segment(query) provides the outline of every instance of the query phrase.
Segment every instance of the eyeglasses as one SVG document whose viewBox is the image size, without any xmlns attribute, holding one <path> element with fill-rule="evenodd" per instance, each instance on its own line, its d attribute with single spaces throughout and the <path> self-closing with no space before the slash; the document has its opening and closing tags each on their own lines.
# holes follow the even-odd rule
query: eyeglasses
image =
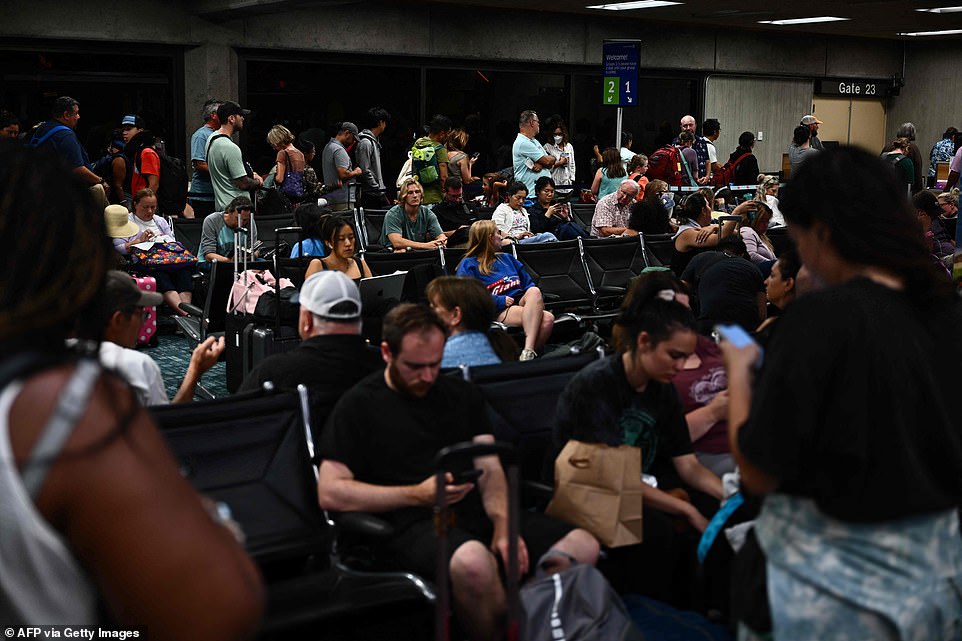
<svg viewBox="0 0 962 641">
<path fill-rule="evenodd" d="M 125 310 L 126 315 L 131 316 L 138 313 L 139 309 L 139 315 L 142 322 L 146 322 L 150 316 L 150 311 L 148 308 L 141 306 L 136 306 Z"/>
</svg>

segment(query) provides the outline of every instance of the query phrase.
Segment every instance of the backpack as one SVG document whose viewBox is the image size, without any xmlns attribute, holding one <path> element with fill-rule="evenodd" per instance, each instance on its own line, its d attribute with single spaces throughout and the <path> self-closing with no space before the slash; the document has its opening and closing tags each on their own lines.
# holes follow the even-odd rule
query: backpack
<svg viewBox="0 0 962 641">
<path fill-rule="evenodd" d="M 425 139 L 415 144 L 412 150 L 412 168 L 413 174 L 418 176 L 419 182 L 423 185 L 429 185 L 439 182 L 440 178 L 440 169 L 437 154 L 437 150 L 442 148 L 442 145 L 436 143 L 429 139 Z"/>
<path fill-rule="evenodd" d="M 26 146 L 30 148 L 35 148 L 39 147 L 55 134 L 61 131 L 71 129 L 64 125 L 58 125 L 53 127 L 47 132 L 43 136 L 37 137 L 35 131 L 33 136 L 27 144 Z"/>
<path fill-rule="evenodd" d="M 414 175 L 412 167 L 413 163 L 411 152 L 408 152 L 407 158 L 400 171 L 396 181 L 396 186 L 399 190 L 404 180 Z"/>
<path fill-rule="evenodd" d="M 183 160 L 169 156 L 164 152 L 158 152 L 160 163 L 160 173 L 158 187 L 159 191 L 158 198 L 158 210 L 162 215 L 171 216 L 178 216 L 182 214 L 187 202 L 188 178 L 185 164 Z"/>
<path fill-rule="evenodd" d="M 595 567 L 577 563 L 572 557 L 565 555 L 571 562 L 571 566 L 565 570 L 546 577 L 544 570 L 545 562 L 552 556 L 560 555 L 560 552 L 548 552 L 539 560 L 536 577 L 520 590 L 522 641 L 643 641 L 644 637 L 634 625 L 622 600 L 605 578 Z"/>
<path fill-rule="evenodd" d="M 710 181 L 712 185 L 719 186 L 732 184 L 734 180 L 734 172 L 736 167 L 740 162 L 752 153 L 747 151 L 733 162 L 730 160 L 723 165 L 719 171 L 712 174 Z"/>
<path fill-rule="evenodd" d="M 287 170 L 285 171 L 284 180 L 281 184 L 280 189 L 292 202 L 299 202 L 304 199 L 305 195 L 304 176 L 304 171 L 294 171 L 289 155 L 285 150 L 285 156 L 287 160 Z"/>
<path fill-rule="evenodd" d="M 128 163 L 128 159 L 124 156 L 122 152 L 116 152 L 114 153 L 107 153 L 92 163 L 90 167 L 91 171 L 110 183 L 112 183 L 113 177 L 113 170 L 112 166 L 114 158 L 123 158 L 126 167 Z"/>
<path fill-rule="evenodd" d="M 655 151 L 649 158 L 649 165 L 646 174 L 650 180 L 655 179 L 663 180 L 670 186 L 681 186 L 682 182 L 681 165 L 682 161 L 680 149 L 673 145 L 668 145 Z"/>
<path fill-rule="evenodd" d="M 882 158 L 887 161 L 894 166 L 903 160 L 906 156 L 900 153 L 896 154 L 882 154 Z"/>
</svg>

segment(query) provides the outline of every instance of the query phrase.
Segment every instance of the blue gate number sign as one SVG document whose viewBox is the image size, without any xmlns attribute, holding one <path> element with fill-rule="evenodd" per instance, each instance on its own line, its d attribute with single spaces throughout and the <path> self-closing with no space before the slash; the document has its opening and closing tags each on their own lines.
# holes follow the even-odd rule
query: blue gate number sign
<svg viewBox="0 0 962 641">
<path fill-rule="evenodd" d="M 640 42 L 629 42 L 605 41 L 603 45 L 603 104 L 615 106 L 634 106 L 637 102 L 638 69 Z"/>
</svg>

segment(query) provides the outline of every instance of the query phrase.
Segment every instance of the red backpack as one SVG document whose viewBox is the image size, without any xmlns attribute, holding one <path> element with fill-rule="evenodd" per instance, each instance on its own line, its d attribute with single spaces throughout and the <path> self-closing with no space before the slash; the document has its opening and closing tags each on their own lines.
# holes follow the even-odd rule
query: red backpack
<svg viewBox="0 0 962 641">
<path fill-rule="evenodd" d="M 734 171 L 737 165 L 744 159 L 753 153 L 749 151 L 737 158 L 734 162 L 729 161 L 724 164 L 718 172 L 714 172 L 711 177 L 710 183 L 715 186 L 726 186 L 732 183 L 734 179 Z"/>
<path fill-rule="evenodd" d="M 679 148 L 673 145 L 668 145 L 657 150 L 650 155 L 648 167 L 646 175 L 650 180 L 657 179 L 662 180 L 670 186 L 681 186 L 682 182 L 681 163 L 681 153 Z"/>
</svg>

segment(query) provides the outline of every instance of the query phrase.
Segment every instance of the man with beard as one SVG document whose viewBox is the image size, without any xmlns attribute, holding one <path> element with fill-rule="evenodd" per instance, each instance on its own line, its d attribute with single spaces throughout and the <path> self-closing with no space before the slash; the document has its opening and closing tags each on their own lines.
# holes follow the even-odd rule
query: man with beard
<svg viewBox="0 0 962 641">
<path fill-rule="evenodd" d="M 396 528 L 386 550 L 400 568 L 430 577 L 436 575 L 437 545 L 432 514 L 435 497 L 434 457 L 439 449 L 462 441 L 494 442 L 480 390 L 455 377 L 438 377 L 445 341 L 446 326 L 428 307 L 402 303 L 385 316 L 381 354 L 388 367 L 365 378 L 339 400 L 321 435 L 319 454 L 322 459 L 318 485 L 320 506 L 327 510 L 378 512 Z M 481 474 L 473 480 L 458 480 L 448 471 L 444 497 L 456 516 L 455 526 L 449 529 L 447 551 L 455 609 L 465 632 L 472 639 L 496 639 L 502 634 L 506 603 L 495 554 L 507 562 L 508 535 L 506 478 L 497 457 L 475 458 L 473 469 Z M 595 563 L 600 547 L 590 534 L 540 514 L 526 513 L 522 520 L 519 547 L 520 570 L 524 574 L 548 548 L 556 549 L 584 563 Z"/>
<path fill-rule="evenodd" d="M 221 126 L 208 140 L 206 149 L 207 165 L 213 187 L 215 202 L 215 212 L 225 211 L 229 202 L 239 196 L 248 196 L 251 191 L 263 186 L 263 179 L 244 164 L 241 150 L 230 137 L 243 129 L 246 116 L 250 114 L 249 110 L 242 108 L 237 102 L 226 101 L 217 108 L 217 115 Z"/>
</svg>

